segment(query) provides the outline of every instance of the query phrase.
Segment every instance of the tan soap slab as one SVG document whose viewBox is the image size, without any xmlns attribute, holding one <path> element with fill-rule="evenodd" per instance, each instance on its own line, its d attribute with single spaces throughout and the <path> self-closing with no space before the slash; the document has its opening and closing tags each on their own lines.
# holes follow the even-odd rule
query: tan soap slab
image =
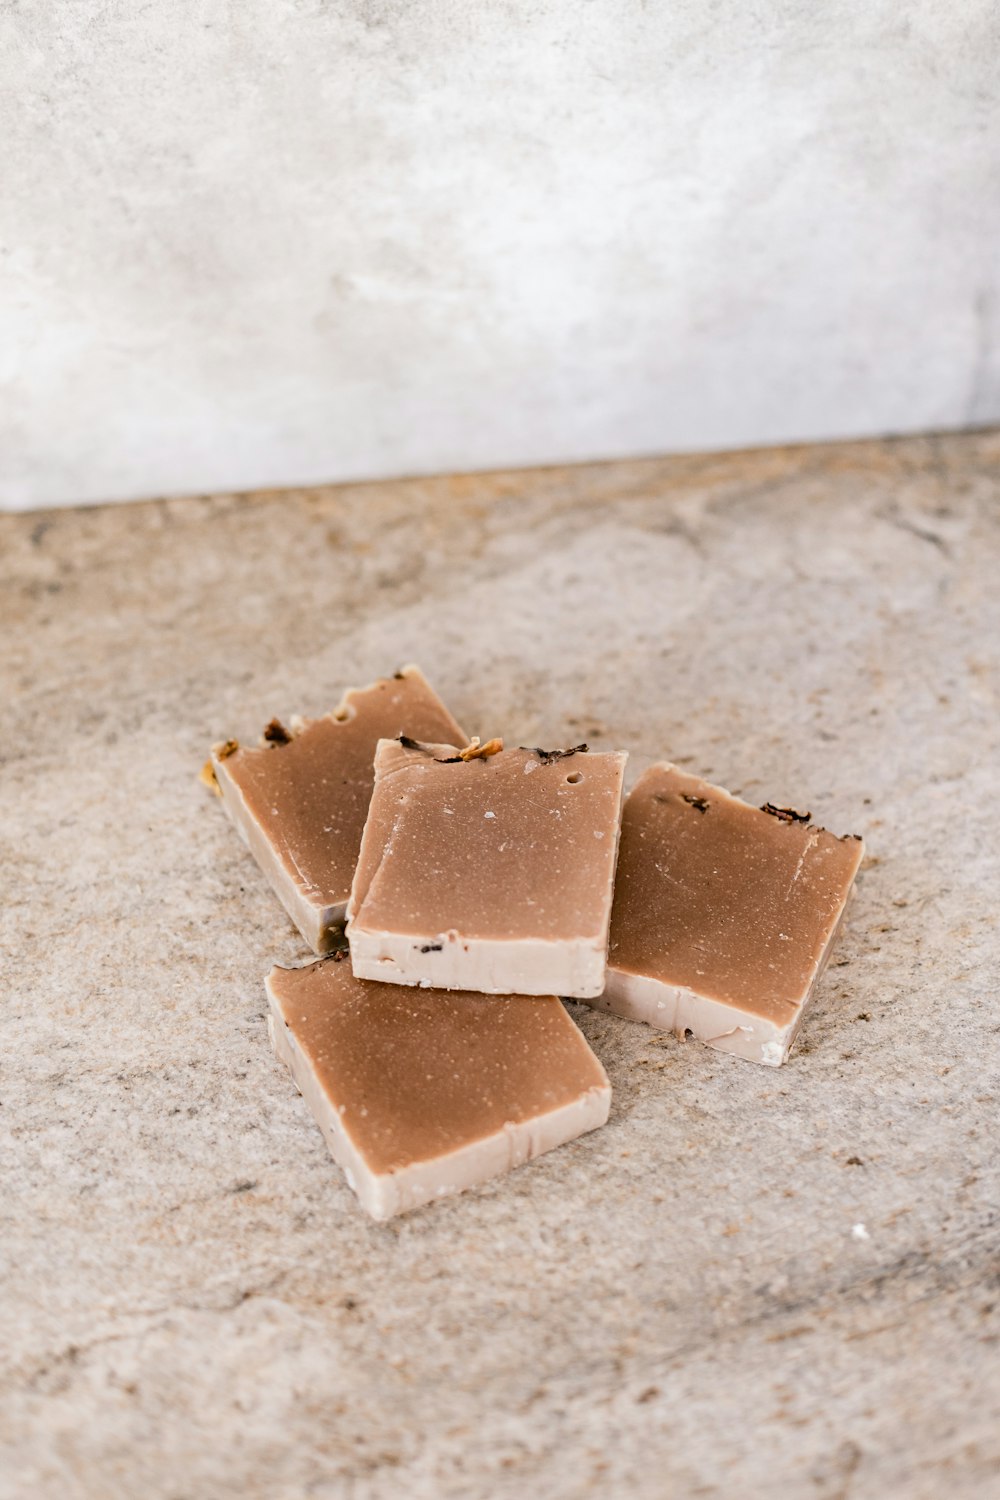
<svg viewBox="0 0 1000 1500">
<path fill-rule="evenodd" d="M 463 761 L 454 745 L 381 742 L 375 757 L 375 786 L 348 908 L 348 936 L 354 973 L 361 978 L 506 994 L 594 997 L 603 991 L 625 754 L 511 749 Z"/>
<path fill-rule="evenodd" d="M 789 809 L 755 808 L 670 764 L 658 764 L 643 774 L 625 804 L 609 948 L 607 987 L 597 1006 L 681 1034 L 688 1030 L 709 1045 L 764 1064 L 779 1065 L 784 1061 L 828 957 L 864 850 L 859 837 L 838 838 Z"/>
<path fill-rule="evenodd" d="M 416 666 L 406 666 L 392 678 L 380 679 L 366 688 L 348 690 L 334 711 L 313 721 L 295 720 L 289 730 L 274 722 L 266 728 L 264 745 L 247 749 L 232 742 L 213 748 L 211 764 L 226 810 L 303 937 L 318 952 L 328 951 L 334 940 L 331 930 L 343 921 L 373 784 L 373 757 L 380 737 L 403 734 L 464 739 L 462 731 Z"/>
<path fill-rule="evenodd" d="M 605 1123 L 612 1095 L 605 1071 L 558 1000 L 418 990 L 355 979 L 348 962 L 329 958 L 300 969 L 273 968 L 265 983 L 271 1007 L 268 1025 L 274 1050 L 288 1068 L 321 1128 L 331 1152 L 365 1209 L 379 1221 L 483 1182 Z"/>
</svg>

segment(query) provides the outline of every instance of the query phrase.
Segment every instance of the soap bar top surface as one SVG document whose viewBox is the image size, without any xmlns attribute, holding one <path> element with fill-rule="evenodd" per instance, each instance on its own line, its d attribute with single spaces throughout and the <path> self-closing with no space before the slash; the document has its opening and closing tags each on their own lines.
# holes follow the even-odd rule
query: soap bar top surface
<svg viewBox="0 0 1000 1500">
<path fill-rule="evenodd" d="M 463 732 L 417 668 L 410 666 L 365 688 L 349 690 L 332 713 L 293 727 L 290 738 L 213 757 L 216 775 L 233 818 L 255 825 L 267 840 L 269 849 L 293 885 L 315 906 L 336 907 L 347 903 L 374 780 L 373 757 L 380 737 L 403 734 L 464 739 Z M 237 807 L 226 793 L 237 792 Z"/>
<path fill-rule="evenodd" d="M 267 980 L 272 1041 L 277 1055 L 286 1063 L 363 1206 L 378 1220 L 478 1184 L 606 1122 L 610 1105 L 610 1087 L 603 1068 L 557 998 L 532 999 L 416 989 L 355 979 L 348 962 L 328 959 L 298 970 L 273 969 Z"/>
<path fill-rule="evenodd" d="M 838 922 L 863 853 L 862 841 L 852 836 L 839 838 L 788 809 L 758 809 L 671 765 L 661 763 L 645 772 L 625 803 L 608 959 L 613 970 L 649 977 L 782 1024 L 808 994 Z"/>
<path fill-rule="evenodd" d="M 613 877 L 625 755 L 590 753 L 548 761 L 534 749 L 508 749 L 486 759 L 451 762 L 456 747 L 441 744 L 412 749 L 383 740 L 376 755 L 376 790 L 352 893 L 351 912 L 368 928 L 385 928 L 415 936 L 455 928 L 463 936 L 496 940 L 598 938 L 606 928 Z"/>
<path fill-rule="evenodd" d="M 376 755 L 376 782 L 347 914 L 352 964 L 358 977 L 490 993 L 549 994 L 586 998 L 601 994 L 604 982 L 625 756 L 617 753 L 548 752 L 521 748 L 463 761 L 453 745 L 381 742 Z"/>
</svg>

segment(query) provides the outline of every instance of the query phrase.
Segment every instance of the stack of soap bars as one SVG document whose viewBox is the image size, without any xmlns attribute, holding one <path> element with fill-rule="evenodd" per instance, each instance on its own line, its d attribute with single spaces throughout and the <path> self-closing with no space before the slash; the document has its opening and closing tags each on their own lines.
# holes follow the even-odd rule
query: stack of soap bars
<svg viewBox="0 0 1000 1500">
<path fill-rule="evenodd" d="M 784 1062 L 832 945 L 864 850 L 860 838 L 837 838 L 790 808 L 753 807 L 665 762 L 644 772 L 622 807 L 626 754 L 589 752 L 588 747 L 514 748 L 467 737 L 415 666 L 345 696 L 324 718 L 269 723 L 258 747 L 217 744 L 203 773 L 297 927 L 319 958 L 303 968 L 274 968 L 267 979 L 270 1035 L 363 1206 L 380 1220 L 486 1180 L 606 1122 L 612 1094 L 604 1069 L 557 997 L 579 1000 L 769 1066 Z"/>
</svg>

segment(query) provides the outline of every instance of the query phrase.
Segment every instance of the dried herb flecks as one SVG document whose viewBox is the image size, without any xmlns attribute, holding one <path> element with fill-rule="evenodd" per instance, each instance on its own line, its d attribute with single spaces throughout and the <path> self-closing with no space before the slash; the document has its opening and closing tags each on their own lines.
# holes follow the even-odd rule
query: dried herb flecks
<svg viewBox="0 0 1000 1500">
<path fill-rule="evenodd" d="M 710 804 L 707 799 L 689 794 L 680 793 L 682 800 L 693 807 L 701 813 L 705 813 L 709 810 Z"/>
<path fill-rule="evenodd" d="M 537 747 L 519 747 L 538 756 L 540 762 L 545 766 L 580 753 L 587 753 L 589 748 L 585 742 L 573 747 L 560 749 L 548 750 Z"/>
<path fill-rule="evenodd" d="M 444 757 L 434 757 L 435 763 L 442 764 L 464 763 L 474 760 L 485 760 L 502 751 L 504 747 L 503 738 L 494 738 L 482 744 L 479 737 L 474 737 L 469 744 L 452 756 Z M 403 748 L 427 754 L 431 753 L 435 746 L 420 742 L 402 734 L 396 738 Z"/>
<path fill-rule="evenodd" d="M 204 763 L 199 775 L 199 779 L 213 795 L 221 797 L 222 793 L 217 780 L 211 758 Z"/>
<path fill-rule="evenodd" d="M 276 716 L 268 724 L 263 731 L 263 739 L 268 743 L 274 745 L 283 745 L 291 742 L 292 735 Z"/>
<path fill-rule="evenodd" d="M 419 945 L 419 953 L 425 954 L 442 951 L 444 946 L 442 942 L 433 942 Z"/>
<path fill-rule="evenodd" d="M 785 823 L 808 823 L 811 819 L 811 812 L 802 813 L 790 808 L 780 808 L 770 803 L 762 804 L 761 810 Z"/>
<path fill-rule="evenodd" d="M 230 739 L 214 749 L 216 758 L 221 761 L 227 758 L 236 752 L 239 748 L 238 740 Z"/>
<path fill-rule="evenodd" d="M 484 760 L 498 753 L 503 750 L 503 740 L 499 738 L 494 738 L 482 744 L 479 737 L 474 737 L 469 744 L 454 756 L 440 758 L 436 758 L 436 763 L 447 764 L 463 763 L 478 759 Z"/>
</svg>

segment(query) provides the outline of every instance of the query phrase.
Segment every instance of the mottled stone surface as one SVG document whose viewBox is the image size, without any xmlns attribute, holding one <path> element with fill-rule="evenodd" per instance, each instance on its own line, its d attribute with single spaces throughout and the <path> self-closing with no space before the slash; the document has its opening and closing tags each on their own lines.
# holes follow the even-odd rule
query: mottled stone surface
<svg viewBox="0 0 1000 1500">
<path fill-rule="evenodd" d="M 1 1494 L 6 1497 L 392 1497 L 761 1496 L 927 1500 L 991 1495 L 1000 1454 L 1000 1183 L 996 1145 L 1000 1047 L 997 963 L 1000 583 L 1000 437 L 986 435 L 51 513 L 2 520 L 3 856 Z M 415 658 L 469 730 L 542 745 L 570 739 L 633 749 L 632 773 L 664 754 L 753 800 L 805 807 L 834 830 L 863 832 L 870 851 L 848 926 L 789 1065 L 771 1072 L 577 1006 L 572 1011 L 608 1068 L 616 1095 L 608 1127 L 474 1193 L 379 1228 L 362 1215 L 265 1038 L 263 974 L 304 947 L 197 777 L 209 741 L 254 733 L 273 713 L 322 712 L 341 688 Z"/>
</svg>

